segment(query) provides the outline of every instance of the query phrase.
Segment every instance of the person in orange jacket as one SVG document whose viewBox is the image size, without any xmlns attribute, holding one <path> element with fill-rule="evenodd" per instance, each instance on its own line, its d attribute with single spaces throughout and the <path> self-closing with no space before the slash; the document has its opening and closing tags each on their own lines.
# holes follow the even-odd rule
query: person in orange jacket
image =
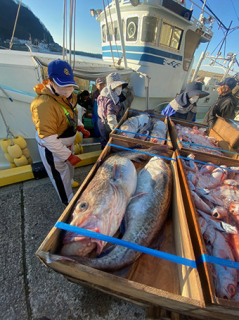
<svg viewBox="0 0 239 320">
<path fill-rule="evenodd" d="M 61 201 L 67 206 L 73 196 L 72 186 L 79 186 L 79 184 L 73 180 L 74 172 L 74 166 L 82 160 L 74 154 L 74 142 L 77 131 L 81 132 L 85 139 L 91 135 L 84 127 L 82 123 L 78 118 L 77 103 L 77 95 L 73 93 L 74 87 L 78 86 L 74 79 L 73 72 L 70 65 L 65 61 L 58 59 L 49 63 L 48 68 L 48 79 L 43 81 L 43 83 L 36 85 L 34 89 L 37 95 L 32 102 L 30 107 L 33 121 L 36 128 L 36 140 L 38 144 L 38 149 L 44 166 L 52 183 L 56 190 Z"/>
</svg>

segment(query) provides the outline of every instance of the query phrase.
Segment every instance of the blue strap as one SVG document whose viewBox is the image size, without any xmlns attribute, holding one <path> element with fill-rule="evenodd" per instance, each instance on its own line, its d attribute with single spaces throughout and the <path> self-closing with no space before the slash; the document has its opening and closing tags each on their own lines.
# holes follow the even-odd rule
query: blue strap
<svg viewBox="0 0 239 320">
<path fill-rule="evenodd" d="M 192 161 L 197 162 L 201 164 L 207 165 L 210 164 L 207 162 L 205 162 L 193 159 L 190 159 L 186 157 L 181 156 L 177 156 L 176 160 L 177 159 L 178 159 L 180 158 L 188 161 Z M 231 172 L 239 173 L 239 171 L 233 170 L 228 168 L 224 168 L 223 166 L 223 170 L 226 169 L 224 170 L 233 171 Z M 212 166 L 213 166 L 217 168 L 221 168 L 220 166 L 216 165 L 210 163 L 211 167 Z"/>
<path fill-rule="evenodd" d="M 235 154 L 239 155 L 238 153 L 230 151 L 227 151 L 222 149 L 206 146 L 197 144 L 189 142 L 184 141 L 180 141 L 180 139 L 177 143 L 178 146 L 178 143 L 182 143 L 182 144 L 186 143 L 187 144 L 201 147 L 210 149 L 224 152 Z"/>
<path fill-rule="evenodd" d="M 135 132 L 128 131 L 124 130 L 118 129 L 115 128 L 114 130 L 122 132 L 129 133 L 131 134 L 144 136 L 149 137 L 155 138 L 161 140 L 170 141 L 172 140 L 157 137 L 143 134 Z"/>
<path fill-rule="evenodd" d="M 107 145 L 118 148 L 126 150 L 131 151 L 138 153 L 144 154 L 152 156 L 154 156 L 168 160 L 171 160 L 176 161 L 176 159 L 171 158 L 162 156 L 162 155 L 153 154 L 137 150 L 124 147 L 118 145 L 110 144 L 112 143 L 107 143 Z"/>
<path fill-rule="evenodd" d="M 180 257 L 175 255 L 152 249 L 142 246 L 126 241 L 98 233 L 74 226 L 58 221 L 55 225 L 55 227 L 61 229 L 79 234 L 96 239 L 97 239 L 118 245 L 122 246 L 154 256 L 163 259 L 183 265 L 194 268 L 198 268 L 196 266 L 196 262 L 193 260 L 188 259 Z"/>
<path fill-rule="evenodd" d="M 130 109 L 128 110 L 133 113 L 138 113 L 142 114 L 149 115 L 152 117 L 161 118 L 165 119 L 166 117 L 167 116 L 159 115 L 150 114 L 146 112 L 142 112 L 134 110 L 130 110 Z"/>
<path fill-rule="evenodd" d="M 231 261 L 233 260 L 224 259 L 217 257 L 205 254 L 204 254 L 200 256 L 196 261 L 197 266 L 205 262 L 207 262 L 217 264 L 223 266 L 232 268 L 237 269 L 239 270 L 239 262 Z"/>
</svg>

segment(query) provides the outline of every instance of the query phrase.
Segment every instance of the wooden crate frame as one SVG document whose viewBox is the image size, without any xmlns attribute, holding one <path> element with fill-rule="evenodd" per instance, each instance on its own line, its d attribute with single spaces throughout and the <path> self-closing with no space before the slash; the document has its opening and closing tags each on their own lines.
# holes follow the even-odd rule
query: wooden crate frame
<svg viewBox="0 0 239 320">
<path fill-rule="evenodd" d="M 60 273 L 70 281 L 96 289 L 121 298 L 128 301 L 145 306 L 159 306 L 171 311 L 199 317 L 209 313 L 204 309 L 205 303 L 199 276 L 197 269 L 178 264 L 144 254 L 135 263 L 128 277 L 124 278 L 77 263 L 73 263 L 69 261 L 56 261 L 50 264 L 48 263 L 46 258 L 49 250 L 54 254 L 59 249 L 59 241 L 62 231 L 54 226 L 40 246 L 36 253 L 39 259 L 47 266 Z M 172 217 L 172 221 L 167 223 L 166 232 L 169 238 L 164 243 L 161 250 L 169 248 L 179 256 L 194 260 L 195 259 L 183 203 L 177 169 L 176 158 L 173 153 L 172 158 L 175 160 L 168 161 L 172 169 L 173 175 L 173 198 L 171 211 Z M 113 151 L 114 148 L 108 144 L 71 201 L 60 217 L 58 221 L 66 222 L 70 216 L 72 210 L 77 200 L 88 184 L 94 176 L 98 167 L 103 159 Z M 150 279 L 142 283 L 142 272 L 146 263 L 155 269 L 150 271 Z M 120 144 L 120 140 L 111 138 L 110 143 L 114 145 Z M 167 271 L 167 277 L 161 275 L 162 270 Z M 155 283 L 156 279 L 162 282 L 160 286 Z M 173 289 L 172 292 L 167 291 L 170 285 Z M 173 281 L 177 283 L 169 284 Z M 152 275 L 155 275 L 152 280 Z"/>
<path fill-rule="evenodd" d="M 197 258 L 204 254 L 208 254 L 206 248 L 201 230 L 196 209 L 193 198 L 191 193 L 186 174 L 181 157 L 187 157 L 191 153 L 195 153 L 195 160 L 206 162 L 211 162 L 218 166 L 223 164 L 229 166 L 238 166 L 238 161 L 228 158 L 225 159 L 221 157 L 216 158 L 211 155 L 203 155 L 199 153 L 189 152 L 185 150 L 176 150 L 175 154 L 177 158 L 178 170 L 179 178 L 181 186 L 182 191 L 182 195 L 184 204 L 189 227 L 191 237 L 193 245 L 195 256 Z M 206 304 L 206 310 L 212 313 L 220 313 L 224 315 L 224 319 L 232 319 L 239 317 L 239 305 L 238 301 L 231 301 L 224 299 L 218 298 L 216 295 L 210 264 L 211 263 L 205 262 L 198 266 L 198 269 L 200 276 Z M 229 318 L 225 318 L 225 316 L 231 317 Z"/>
<path fill-rule="evenodd" d="M 215 159 L 220 158 L 227 159 L 231 157 L 235 158 L 235 159 L 239 160 L 239 153 L 238 156 L 226 151 L 228 151 L 237 152 L 231 148 L 228 143 L 222 142 L 223 139 L 213 130 L 215 129 L 210 129 L 206 126 L 199 123 L 186 121 L 174 118 L 169 118 L 169 129 L 170 137 L 175 151 L 177 149 L 181 151 L 193 152 L 194 154 L 209 155 Z M 175 124 L 179 124 L 183 126 L 190 127 L 196 126 L 200 128 L 204 128 L 207 129 L 208 136 L 211 137 L 215 138 L 218 142 L 219 149 L 224 150 L 225 150 L 224 156 L 220 156 L 198 150 L 195 150 L 189 147 L 188 148 L 183 146 L 182 142 L 180 142 L 175 125 Z"/>
<path fill-rule="evenodd" d="M 125 137 L 121 135 L 119 135 L 115 129 L 119 129 L 122 124 L 130 117 L 142 114 L 148 114 L 153 117 L 158 118 L 164 122 L 167 128 L 166 136 L 166 140 L 162 140 L 160 143 L 156 143 L 148 141 L 144 141 L 146 142 L 148 146 L 153 146 L 159 144 L 165 144 L 169 146 L 172 150 L 173 146 L 170 137 L 168 127 L 168 117 L 163 115 L 155 114 L 157 113 L 151 111 L 150 113 L 140 111 L 132 109 L 127 109 L 124 115 L 119 122 L 114 130 L 110 133 L 110 137 L 115 139 L 119 139 L 119 140 L 128 142 L 129 141 L 134 143 L 135 144 L 141 143 L 142 140 L 137 139 L 135 138 Z"/>
</svg>

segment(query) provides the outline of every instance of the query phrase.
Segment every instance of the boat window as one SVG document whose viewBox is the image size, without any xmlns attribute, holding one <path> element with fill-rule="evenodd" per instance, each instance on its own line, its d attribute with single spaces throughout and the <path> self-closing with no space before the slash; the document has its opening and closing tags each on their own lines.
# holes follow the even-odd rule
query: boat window
<svg viewBox="0 0 239 320">
<path fill-rule="evenodd" d="M 182 36 L 183 31 L 180 29 L 174 26 L 164 22 L 162 26 L 160 40 L 160 44 L 168 46 L 175 49 L 179 50 L 181 42 Z"/>
<path fill-rule="evenodd" d="M 143 19 L 143 24 L 142 31 L 141 40 L 145 42 L 151 42 L 152 44 L 156 44 L 156 39 L 158 27 L 159 21 L 159 19 L 155 17 L 151 16 L 144 16 Z"/>
<path fill-rule="evenodd" d="M 194 54 L 195 51 L 199 44 L 200 39 L 201 35 L 191 30 L 189 30 L 186 32 L 185 41 L 184 56 L 183 65 L 183 69 L 186 71 L 188 71 L 190 67 Z"/>
<path fill-rule="evenodd" d="M 114 24 L 114 36 L 116 41 L 120 41 L 120 34 L 118 25 L 118 21 L 115 21 Z M 124 20 L 121 20 L 122 26 L 123 31 L 124 29 Z"/>
<path fill-rule="evenodd" d="M 132 17 L 127 19 L 126 36 L 126 41 L 135 41 L 137 40 L 138 28 L 138 17 Z"/>
<path fill-rule="evenodd" d="M 107 37 L 107 41 L 112 41 L 113 40 L 114 30 L 114 24 L 112 23 L 108 23 L 108 28 Z"/>
<path fill-rule="evenodd" d="M 102 25 L 102 34 L 101 32 L 102 36 L 102 42 L 106 42 L 106 25 L 104 25 L 106 24 Z"/>
</svg>

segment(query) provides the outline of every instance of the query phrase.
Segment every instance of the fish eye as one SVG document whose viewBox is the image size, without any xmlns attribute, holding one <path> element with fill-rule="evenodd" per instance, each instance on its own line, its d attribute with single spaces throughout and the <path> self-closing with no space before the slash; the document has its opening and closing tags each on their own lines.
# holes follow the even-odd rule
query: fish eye
<svg viewBox="0 0 239 320">
<path fill-rule="evenodd" d="M 234 285 L 230 284 L 228 286 L 228 291 L 230 292 L 231 296 L 234 296 L 236 291 L 236 289 Z"/>
<path fill-rule="evenodd" d="M 81 201 L 83 202 L 79 202 L 77 206 L 78 209 L 82 211 L 86 210 L 88 207 L 88 203 L 85 201 Z"/>
</svg>

